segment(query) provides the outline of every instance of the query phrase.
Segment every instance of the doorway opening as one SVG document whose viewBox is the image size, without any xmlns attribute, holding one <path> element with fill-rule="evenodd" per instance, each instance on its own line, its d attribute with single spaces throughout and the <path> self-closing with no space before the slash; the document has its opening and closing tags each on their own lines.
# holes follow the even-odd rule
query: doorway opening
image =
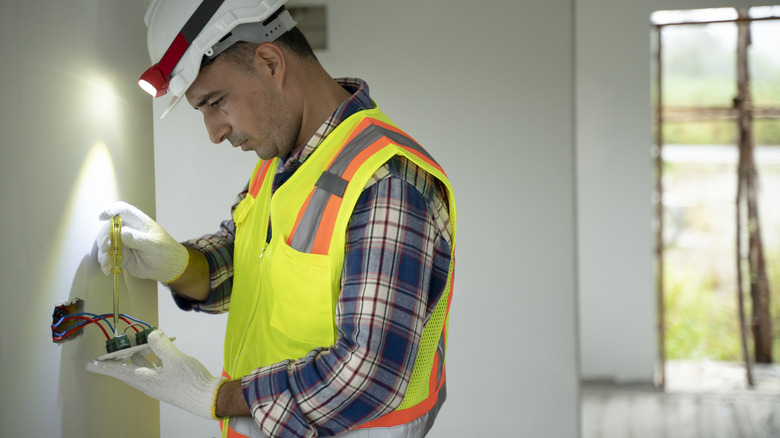
<svg viewBox="0 0 780 438">
<path fill-rule="evenodd" d="M 667 388 L 667 364 L 671 361 L 713 361 L 742 364 L 746 386 L 754 386 L 754 366 L 780 361 L 780 277 L 780 102 L 780 6 L 757 7 L 655 12 L 651 17 L 653 34 L 655 163 L 655 188 L 656 274 L 660 363 L 657 384 Z"/>
</svg>

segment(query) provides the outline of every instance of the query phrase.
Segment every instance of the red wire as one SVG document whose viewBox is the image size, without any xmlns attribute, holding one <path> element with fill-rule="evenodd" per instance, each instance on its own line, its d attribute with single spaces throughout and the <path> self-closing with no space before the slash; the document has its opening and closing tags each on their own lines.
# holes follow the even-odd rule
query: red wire
<svg viewBox="0 0 780 438">
<path fill-rule="evenodd" d="M 134 329 L 137 334 L 140 330 L 132 324 L 135 324 L 125 317 L 121 315 L 118 315 L 118 318 L 122 320 Z M 104 315 L 99 315 L 99 317 L 104 318 L 111 317 L 114 315 L 112 314 L 102 314 Z"/>
</svg>

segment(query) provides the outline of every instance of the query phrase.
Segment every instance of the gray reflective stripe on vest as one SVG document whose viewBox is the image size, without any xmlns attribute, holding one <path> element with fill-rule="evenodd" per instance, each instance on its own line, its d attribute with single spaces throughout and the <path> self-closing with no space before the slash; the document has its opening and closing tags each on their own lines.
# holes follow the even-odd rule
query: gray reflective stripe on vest
<svg viewBox="0 0 780 438">
<path fill-rule="evenodd" d="M 291 244 L 292 248 L 305 253 L 311 253 L 319 223 L 323 215 L 326 206 L 332 195 L 342 198 L 346 190 L 348 182 L 339 176 L 327 170 L 325 170 L 315 184 L 316 188 L 313 193 L 304 215 L 294 234 Z"/>
<path fill-rule="evenodd" d="M 436 162 L 417 142 L 407 136 L 383 127 L 372 124 L 365 128 L 343 147 L 326 171 L 322 174 L 317 182 L 316 187 L 290 243 L 291 248 L 301 252 L 311 253 L 315 238 L 326 206 L 331 196 L 343 197 L 348 181 L 343 178 L 344 173 L 351 163 L 360 152 L 385 136 L 394 144 L 411 149 L 423 155 L 431 161 Z"/>
<path fill-rule="evenodd" d="M 319 188 L 336 196 L 343 197 L 347 187 L 348 181 L 335 174 L 332 173 L 326 170 L 321 175 L 315 185 Z"/>
<path fill-rule="evenodd" d="M 438 361 L 437 376 L 436 385 L 437 387 L 441 385 L 444 370 L 445 358 L 445 350 L 446 346 L 444 330 L 442 331 L 439 342 L 437 347 Z"/>
<path fill-rule="evenodd" d="M 305 212 L 296 230 L 290 245 L 295 250 L 306 253 L 311 253 L 317 230 L 326 206 L 332 194 L 328 191 L 318 186 L 314 191 L 309 203 L 306 208 Z"/>
</svg>

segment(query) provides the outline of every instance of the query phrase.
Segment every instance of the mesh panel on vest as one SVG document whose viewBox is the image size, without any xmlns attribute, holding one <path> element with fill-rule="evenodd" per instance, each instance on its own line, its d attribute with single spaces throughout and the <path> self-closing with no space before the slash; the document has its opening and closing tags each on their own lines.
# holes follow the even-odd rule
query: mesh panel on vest
<svg viewBox="0 0 780 438">
<path fill-rule="evenodd" d="M 398 409 L 404 409 L 415 406 L 429 396 L 431 373 L 438 344 L 446 318 L 448 297 L 451 287 L 448 283 L 444 293 L 440 298 L 423 332 L 411 378 L 405 395 Z"/>
</svg>

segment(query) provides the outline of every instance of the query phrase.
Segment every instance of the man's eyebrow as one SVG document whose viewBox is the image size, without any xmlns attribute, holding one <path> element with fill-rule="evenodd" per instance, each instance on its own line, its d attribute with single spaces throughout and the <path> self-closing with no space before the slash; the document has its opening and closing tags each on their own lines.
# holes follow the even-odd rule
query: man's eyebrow
<svg viewBox="0 0 780 438">
<path fill-rule="evenodd" d="M 196 109 L 197 109 L 204 105 L 216 95 L 220 93 L 221 91 L 222 90 L 217 90 L 208 93 L 202 97 L 194 107 Z"/>
</svg>

